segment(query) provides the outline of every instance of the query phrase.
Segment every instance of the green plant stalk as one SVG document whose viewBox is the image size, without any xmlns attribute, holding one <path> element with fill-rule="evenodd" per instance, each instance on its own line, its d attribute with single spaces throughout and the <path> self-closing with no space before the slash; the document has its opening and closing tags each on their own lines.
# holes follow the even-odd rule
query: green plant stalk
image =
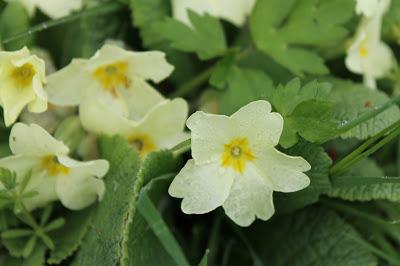
<svg viewBox="0 0 400 266">
<path fill-rule="evenodd" d="M 173 154 L 174 157 L 176 157 L 190 150 L 191 148 L 191 139 L 188 139 L 178 144 L 170 150 Z"/>
<path fill-rule="evenodd" d="M 1 41 L 1 44 L 4 45 L 14 41 L 28 36 L 41 31 L 60 25 L 65 24 L 83 17 L 103 15 L 117 11 L 126 5 L 119 2 L 111 1 L 110 2 L 82 11 L 78 13 L 67 16 L 57 19 L 44 22 L 39 24 L 32 27 L 27 31 L 17 34 L 11 37 L 5 39 Z"/>
<path fill-rule="evenodd" d="M 333 166 L 330 170 L 330 174 L 333 175 L 337 174 L 342 171 L 349 166 L 354 164 L 354 163 L 359 161 L 358 156 L 364 156 L 360 159 L 365 158 L 365 153 L 366 154 L 371 154 L 374 152 L 369 152 L 371 149 L 375 151 L 398 135 L 398 129 L 400 128 L 400 121 L 396 122 L 387 128 L 381 131 L 361 145 L 340 161 Z M 385 138 L 370 148 L 368 148 L 380 138 L 387 134 L 389 134 Z M 393 136 L 393 133 L 397 134 Z"/>
</svg>

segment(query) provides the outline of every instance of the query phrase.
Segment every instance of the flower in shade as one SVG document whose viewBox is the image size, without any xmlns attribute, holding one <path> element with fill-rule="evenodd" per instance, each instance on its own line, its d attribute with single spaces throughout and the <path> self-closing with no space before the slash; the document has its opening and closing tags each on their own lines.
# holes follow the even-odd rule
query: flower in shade
<svg viewBox="0 0 400 266">
<path fill-rule="evenodd" d="M 68 157 L 68 147 L 54 138 L 39 126 L 34 124 L 28 125 L 22 123 L 18 123 L 13 126 L 10 136 L 10 147 L 13 154 L 14 155 L 0 159 L 0 167 L 7 168 L 17 173 L 17 181 L 21 181 L 24 176 L 31 171 L 31 177 L 25 190 L 37 192 L 34 196 L 25 200 L 24 204 L 29 210 L 44 206 L 52 201 L 59 200 L 66 207 L 73 210 L 78 210 L 87 207 L 102 197 L 105 189 L 104 182 L 100 179 L 108 172 L 109 165 L 106 160 L 98 160 L 83 162 L 77 161 Z"/>
<path fill-rule="evenodd" d="M 311 169 L 309 163 L 301 157 L 288 156 L 274 148 L 278 143 L 283 129 L 283 119 L 280 114 L 271 112 L 271 105 L 266 101 L 255 101 L 243 107 L 231 116 L 215 115 L 209 114 L 199 111 L 193 114 L 187 121 L 187 125 L 191 132 L 191 146 L 193 159 L 189 160 L 170 185 L 169 194 L 174 197 L 183 198 L 181 206 L 183 212 L 189 214 L 200 214 L 209 212 L 220 206 L 224 208 L 226 214 L 236 223 L 241 226 L 249 226 L 257 217 L 263 220 L 269 219 L 274 214 L 273 191 L 292 192 L 303 189 L 311 183 L 305 172 Z"/>
<path fill-rule="evenodd" d="M 346 66 L 352 72 L 363 75 L 365 85 L 373 89 L 376 88 L 376 79 L 384 77 L 384 76 L 393 66 L 394 61 L 392 52 L 388 45 L 381 40 L 381 35 L 382 19 L 390 4 L 390 0 L 370 1 L 366 1 L 362 0 L 357 3 L 363 2 L 363 5 L 369 6 L 365 11 L 369 16 L 363 17 L 359 26 L 355 37 L 347 51 L 347 55 L 345 60 Z M 359 7 L 361 4 L 357 4 Z"/>
<path fill-rule="evenodd" d="M 47 95 L 43 88 L 43 87 L 46 82 L 45 75 L 45 62 L 36 56 L 31 54 L 27 48 L 20 49 L 22 50 L 12 52 L 0 51 L 0 104 L 3 108 L 5 125 L 9 126 L 14 123 L 25 106 L 28 106 L 28 111 L 36 113 L 44 112 L 47 108 Z"/>
<path fill-rule="evenodd" d="M 82 0 L 5 0 L 11 2 L 19 2 L 27 11 L 30 16 L 34 16 L 35 12 L 37 8 L 41 10 L 45 14 L 51 18 L 56 19 L 68 15 L 73 11 L 81 9 L 83 2 Z"/>
</svg>

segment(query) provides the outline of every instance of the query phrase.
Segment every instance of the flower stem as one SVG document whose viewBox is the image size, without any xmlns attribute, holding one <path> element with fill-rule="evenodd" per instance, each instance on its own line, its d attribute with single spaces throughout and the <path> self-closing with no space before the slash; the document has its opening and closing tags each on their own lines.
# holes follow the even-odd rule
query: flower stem
<svg viewBox="0 0 400 266">
<path fill-rule="evenodd" d="M 120 9 L 124 6 L 121 2 L 111 1 L 106 4 L 103 4 L 90 9 L 84 10 L 78 13 L 63 17 L 58 19 L 52 20 L 47 21 L 39 24 L 32 27 L 28 30 L 5 39 L 0 42 L 4 45 L 14 41 L 28 36 L 41 31 L 60 25 L 79 19 L 83 17 L 96 16 L 112 13 Z"/>
</svg>

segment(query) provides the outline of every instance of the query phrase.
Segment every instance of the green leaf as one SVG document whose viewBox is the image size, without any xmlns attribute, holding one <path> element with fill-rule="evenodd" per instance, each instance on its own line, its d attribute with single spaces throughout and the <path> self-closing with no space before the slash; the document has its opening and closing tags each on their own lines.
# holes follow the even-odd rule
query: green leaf
<svg viewBox="0 0 400 266">
<path fill-rule="evenodd" d="M 208 264 L 208 256 L 210 251 L 207 249 L 203 257 L 200 262 L 199 266 L 207 266 Z"/>
<path fill-rule="evenodd" d="M 209 15 L 210 14 L 199 15 L 190 10 L 188 10 L 189 17 L 193 27 L 191 27 L 177 20 L 170 18 L 166 18 L 164 22 L 158 26 L 159 34 L 167 40 L 171 42 L 172 47 L 178 50 L 186 52 L 195 52 L 201 60 L 206 60 L 221 55 L 227 49 L 224 32 L 221 24 L 219 20 Z"/>
<path fill-rule="evenodd" d="M 328 174 L 332 161 L 328 155 L 321 146 L 303 141 L 293 147 L 285 152 L 289 155 L 296 156 L 301 156 L 309 162 L 312 169 L 305 173 L 309 176 L 311 181 L 310 185 L 306 188 L 300 191 L 292 193 L 274 193 L 274 202 L 279 213 L 288 213 L 314 203 L 317 202 L 321 194 L 330 190 L 331 186 Z"/>
<path fill-rule="evenodd" d="M 360 84 L 355 83 L 338 79 L 327 79 L 333 86 L 329 98 L 333 102 L 334 106 L 333 107 L 334 117 L 344 125 L 350 121 L 355 119 L 364 113 L 371 111 L 375 106 L 379 106 L 389 101 L 389 97 L 383 92 L 369 89 Z M 356 138 L 362 140 L 374 135 L 381 131 L 400 119 L 400 109 L 394 105 L 385 111 L 371 119 L 364 122 L 350 130 L 342 134 L 341 137 L 346 138 Z"/>
<path fill-rule="evenodd" d="M 250 24 L 253 39 L 257 47 L 262 51 L 270 56 L 276 61 L 297 75 L 303 76 L 305 73 L 314 74 L 324 74 L 328 73 L 328 69 L 324 64 L 323 60 L 315 50 L 315 48 L 332 44 L 342 40 L 347 34 L 347 30 L 342 26 L 353 16 L 354 5 L 354 1 L 340 0 L 289 0 L 285 1 L 275 0 L 258 0 L 251 15 Z M 305 47 L 314 48 L 314 51 Z"/>
<path fill-rule="evenodd" d="M 264 262 L 276 266 L 286 265 L 297 266 L 322 265 L 327 266 L 377 266 L 377 260 L 369 251 L 356 240 L 361 238 L 355 230 L 335 213 L 322 208 L 307 208 L 306 210 L 287 216 L 276 217 L 273 221 L 265 226 L 261 224 L 252 228 L 253 238 L 258 242 L 259 254 L 262 254 Z M 268 236 L 268 242 L 261 236 Z"/>
<path fill-rule="evenodd" d="M 106 189 L 102 201 L 97 207 L 93 216 L 91 226 L 73 263 L 74 266 L 99 265 L 114 265 L 119 264 L 125 250 L 125 243 L 131 221 L 130 217 L 137 197 L 137 189 L 135 185 L 137 181 L 137 174 L 139 170 L 140 161 L 137 152 L 121 137 L 102 137 L 100 140 L 100 148 L 102 157 L 110 162 L 110 169 L 108 173 L 104 178 Z"/>
<path fill-rule="evenodd" d="M 219 99 L 220 101 L 219 111 L 221 114 L 230 115 L 237 111 L 241 107 L 253 101 L 269 98 L 273 91 L 273 87 L 272 80 L 263 72 L 256 69 L 242 68 L 233 65 L 226 77 L 228 86 Z"/>
<path fill-rule="evenodd" d="M 84 237 L 89 229 L 90 224 L 93 212 L 92 208 L 79 211 L 70 212 L 65 218 L 67 223 L 63 227 L 58 230 L 53 232 L 51 236 L 55 241 L 55 249 L 51 251 L 46 263 L 53 264 L 58 264 L 73 254 L 78 248 L 81 244 Z"/>
<path fill-rule="evenodd" d="M 367 201 L 380 199 L 384 200 L 395 201 L 400 201 L 400 184 L 392 183 L 387 183 L 385 184 L 368 184 L 356 186 L 352 186 L 346 187 L 340 186 L 332 187 L 328 194 L 331 197 L 336 197 L 347 200 L 356 201 Z M 375 177 L 384 176 L 384 173 L 380 167 L 371 159 L 368 158 L 356 164 L 351 168 L 341 175 L 350 177 L 353 176 L 360 177 L 362 176 L 367 178 L 370 177 Z"/>
<path fill-rule="evenodd" d="M 133 24 L 140 29 L 141 38 L 143 42 L 146 47 L 156 46 L 165 41 L 164 37 L 159 33 L 159 27 L 164 19 L 170 15 L 170 5 L 169 1 L 161 0 L 130 0 L 130 6 L 132 14 Z"/>
<path fill-rule="evenodd" d="M 18 2 L 14 1 L 15 2 L 8 3 L 3 11 L 0 16 L 0 39 L 5 39 L 25 31 L 29 29 L 29 16 L 25 8 Z M 22 48 L 31 44 L 33 38 L 27 37 L 3 46 L 6 50 L 17 50 Z"/>
<path fill-rule="evenodd" d="M 310 142 L 322 142 L 331 138 L 337 134 L 338 125 L 333 117 L 332 106 L 327 100 L 332 85 L 328 83 L 314 81 L 310 82 L 302 87 L 299 79 L 295 78 L 284 86 L 279 85 L 271 97 L 271 101 L 275 108 L 284 118 L 284 126 L 282 135 L 280 139 L 280 144 L 287 149 L 297 143 L 299 139 L 298 134 Z"/>
<path fill-rule="evenodd" d="M 44 266 L 45 264 L 45 256 L 46 248 L 42 245 L 37 245 L 30 256 L 29 257 L 25 259 L 21 259 L 10 257 L 9 257 L 2 262 L 4 266 Z"/>
<path fill-rule="evenodd" d="M 70 62 L 72 58 L 87 58 L 93 56 L 98 49 L 103 45 L 106 39 L 118 38 L 118 36 L 124 23 L 124 16 L 120 13 L 116 12 L 124 6 L 115 1 L 105 0 L 92 0 L 90 5 L 108 5 L 110 9 L 116 11 L 94 16 L 83 16 L 76 22 L 71 24 L 68 28 L 63 30 L 62 37 L 64 41 L 62 45 L 62 56 L 61 60 L 63 66 Z"/>
<path fill-rule="evenodd" d="M 12 190 L 13 189 L 17 186 L 16 175 L 15 173 L 10 171 L 9 169 L 3 168 L 0 167 L 0 181 L 3 186 L 8 190 Z"/>
</svg>

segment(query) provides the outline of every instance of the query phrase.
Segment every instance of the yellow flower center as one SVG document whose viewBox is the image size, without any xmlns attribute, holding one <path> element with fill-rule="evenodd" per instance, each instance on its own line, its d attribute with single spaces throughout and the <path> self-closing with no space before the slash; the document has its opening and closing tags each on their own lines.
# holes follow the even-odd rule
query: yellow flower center
<svg viewBox="0 0 400 266">
<path fill-rule="evenodd" d="M 42 167 L 47 171 L 48 175 L 52 176 L 56 176 L 60 174 L 66 175 L 69 174 L 70 170 L 71 169 L 59 163 L 56 157 L 52 155 L 49 155 L 42 158 Z"/>
<path fill-rule="evenodd" d="M 28 63 L 27 63 L 23 65 L 22 66 L 13 68 L 11 71 L 11 76 L 16 86 L 21 87 L 25 87 L 31 84 L 32 84 L 32 80 L 36 72 L 32 64 Z"/>
<path fill-rule="evenodd" d="M 364 46 L 360 46 L 359 49 L 359 53 L 361 57 L 366 57 L 368 54 L 368 49 Z"/>
<path fill-rule="evenodd" d="M 156 146 L 154 142 L 151 137 L 146 134 L 137 134 L 139 135 L 134 135 L 128 138 L 128 142 L 132 145 L 138 150 L 141 157 L 143 157 L 149 153 L 155 150 L 156 150 Z"/>
<path fill-rule="evenodd" d="M 118 97 L 117 88 L 122 87 L 128 88 L 130 84 L 130 81 L 127 76 L 128 67 L 128 63 L 124 61 L 119 61 L 114 63 L 101 66 L 96 69 L 93 73 L 94 77 L 102 84 L 103 89 L 111 93 L 114 97 Z"/>
<path fill-rule="evenodd" d="M 221 157 L 221 165 L 224 167 L 232 167 L 236 171 L 242 174 L 245 169 L 246 163 L 255 159 L 255 157 L 252 152 L 249 146 L 247 138 L 235 138 L 228 143 L 224 145 L 224 151 Z"/>
</svg>

